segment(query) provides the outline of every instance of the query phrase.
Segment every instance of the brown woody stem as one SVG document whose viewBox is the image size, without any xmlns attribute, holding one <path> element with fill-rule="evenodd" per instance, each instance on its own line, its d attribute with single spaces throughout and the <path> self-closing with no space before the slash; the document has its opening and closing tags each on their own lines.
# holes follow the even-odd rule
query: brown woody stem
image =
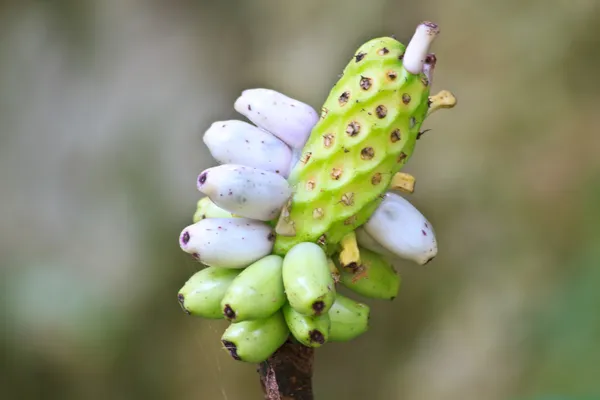
<svg viewBox="0 0 600 400">
<path fill-rule="evenodd" d="M 307 347 L 295 342 L 289 340 L 266 361 L 259 364 L 258 371 L 265 400 L 313 400 L 312 380 L 314 355 L 314 349 Z"/>
</svg>

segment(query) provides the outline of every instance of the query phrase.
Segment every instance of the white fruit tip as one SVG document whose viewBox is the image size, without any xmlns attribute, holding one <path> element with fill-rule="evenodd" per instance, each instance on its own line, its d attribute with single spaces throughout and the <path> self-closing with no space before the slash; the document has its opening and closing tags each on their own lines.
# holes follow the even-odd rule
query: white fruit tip
<svg viewBox="0 0 600 400">
<path fill-rule="evenodd" d="M 411 74 L 418 74 L 422 72 L 426 57 L 430 47 L 440 31 L 438 25 L 431 22 L 425 21 L 418 26 L 411 40 L 407 46 L 403 59 L 404 68 Z"/>
</svg>

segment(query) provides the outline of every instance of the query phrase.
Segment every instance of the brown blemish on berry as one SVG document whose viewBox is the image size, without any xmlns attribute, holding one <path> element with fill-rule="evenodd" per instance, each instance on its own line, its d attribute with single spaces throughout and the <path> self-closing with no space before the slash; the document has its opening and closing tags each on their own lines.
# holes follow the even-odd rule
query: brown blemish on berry
<svg viewBox="0 0 600 400">
<path fill-rule="evenodd" d="M 327 239 L 325 234 L 322 234 L 317 241 L 317 245 L 318 244 L 322 246 L 325 246 L 326 244 L 326 239 Z"/>
<path fill-rule="evenodd" d="M 250 111 L 252 111 L 251 105 L 249 104 L 248 103 L 247 109 Z"/>
<path fill-rule="evenodd" d="M 339 180 L 342 174 L 342 169 L 340 168 L 334 168 L 336 167 L 332 168 L 331 175 L 330 173 L 331 178 L 335 180 Z"/>
<path fill-rule="evenodd" d="M 391 81 L 395 81 L 397 79 L 398 75 L 396 71 L 389 71 L 386 73 L 387 79 Z"/>
<path fill-rule="evenodd" d="M 313 214 L 313 218 L 318 220 L 323 218 L 324 214 L 324 212 L 322 208 L 315 208 L 313 211 L 312 216 Z"/>
<path fill-rule="evenodd" d="M 402 102 L 406 105 L 408 105 L 409 104 L 411 100 L 411 96 L 408 93 L 404 93 L 402 96 Z"/>
<path fill-rule="evenodd" d="M 368 77 L 361 76 L 360 83 L 360 85 L 361 89 L 366 90 L 370 89 L 370 88 L 372 85 L 372 79 Z"/>
<path fill-rule="evenodd" d="M 325 344 L 325 338 L 323 334 L 319 331 L 317 330 L 313 330 L 309 332 L 309 339 L 311 343 L 317 343 L 321 345 Z"/>
<path fill-rule="evenodd" d="M 272 232 L 270 234 L 269 232 L 268 238 L 267 236 L 268 241 L 273 241 L 275 239 L 276 235 Z"/>
<path fill-rule="evenodd" d="M 398 157 L 397 162 L 400 163 L 401 163 L 407 159 L 407 154 L 406 154 L 403 152 L 402 151 Z"/>
<path fill-rule="evenodd" d="M 231 308 L 229 304 L 226 304 L 223 310 L 223 313 L 226 318 L 230 320 L 234 320 L 236 318 L 236 314 L 234 310 Z"/>
<path fill-rule="evenodd" d="M 349 136 L 353 137 L 359 134 L 361 128 L 360 124 L 356 121 L 352 121 L 347 125 L 346 132 Z"/>
<path fill-rule="evenodd" d="M 351 225 L 355 223 L 357 219 L 356 215 L 353 215 L 345 220 L 344 223 L 346 225 Z"/>
<path fill-rule="evenodd" d="M 361 159 L 366 160 L 371 160 L 374 156 L 374 149 L 371 147 L 366 147 L 361 150 Z"/>
<path fill-rule="evenodd" d="M 185 296 L 181 293 L 179 293 L 177 297 L 178 297 L 178 301 L 182 309 L 186 314 L 191 315 L 191 312 L 185 308 L 184 301 L 185 303 Z"/>
<path fill-rule="evenodd" d="M 381 119 L 385 117 L 387 114 L 387 108 L 383 105 L 378 105 L 376 108 L 376 113 L 377 117 Z"/>
<path fill-rule="evenodd" d="M 355 58 L 355 62 L 357 63 L 361 61 L 366 55 L 366 53 L 362 52 L 360 52 L 354 56 Z"/>
<path fill-rule="evenodd" d="M 404 53 L 403 53 L 399 55 L 398 58 L 399 60 L 403 60 L 404 56 Z"/>
<path fill-rule="evenodd" d="M 371 183 L 374 185 L 379 185 L 377 184 L 381 183 L 382 178 L 382 174 L 380 173 L 376 173 L 372 176 L 371 181 Z"/>
<path fill-rule="evenodd" d="M 341 200 L 342 203 L 347 206 L 352 206 L 354 203 L 354 194 L 353 192 L 349 192 L 344 194 L 343 193 Z"/>
<path fill-rule="evenodd" d="M 314 180 L 308 180 L 305 187 L 307 191 L 313 191 L 316 185 Z"/>
<path fill-rule="evenodd" d="M 350 96 L 350 92 L 348 91 L 344 91 L 340 96 L 338 100 L 338 101 L 341 107 L 342 106 L 346 105 L 349 100 Z"/>
<path fill-rule="evenodd" d="M 332 134 L 325 134 L 323 137 L 323 141 L 325 148 L 329 148 L 333 145 L 335 138 L 336 137 Z"/>
<path fill-rule="evenodd" d="M 303 164 L 307 164 L 310 159 L 312 155 L 312 152 L 307 152 L 302 156 L 301 161 Z"/>
<path fill-rule="evenodd" d="M 401 139 L 401 133 L 399 129 L 395 129 L 390 135 L 390 139 L 393 144 Z"/>
<path fill-rule="evenodd" d="M 315 301 L 312 305 L 312 309 L 314 310 L 315 314 L 315 315 L 319 315 L 323 312 L 325 308 L 325 304 L 323 301 L 319 300 L 317 301 Z"/>
<path fill-rule="evenodd" d="M 358 268 L 358 264 L 356 262 L 352 262 L 344 266 L 344 268 L 350 269 L 353 273 Z"/>
<path fill-rule="evenodd" d="M 378 55 L 383 56 L 389 53 L 389 50 L 385 47 L 382 48 L 377 51 L 377 53 Z"/>
<path fill-rule="evenodd" d="M 241 361 L 241 359 L 237 353 L 237 346 L 233 342 L 225 340 L 221 340 L 224 347 L 228 350 L 232 358 L 236 360 Z"/>
</svg>

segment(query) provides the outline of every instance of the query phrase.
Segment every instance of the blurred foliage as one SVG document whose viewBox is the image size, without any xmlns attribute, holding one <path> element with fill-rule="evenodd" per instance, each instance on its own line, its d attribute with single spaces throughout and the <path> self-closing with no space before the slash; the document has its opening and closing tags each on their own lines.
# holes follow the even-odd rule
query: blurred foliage
<svg viewBox="0 0 600 400">
<path fill-rule="evenodd" d="M 407 169 L 418 178 L 417 192 L 409 198 L 435 225 L 441 254 L 423 269 L 402 262 L 403 292 L 392 302 L 373 302 L 372 331 L 352 343 L 328 345 L 318 351 L 315 382 L 318 399 L 484 399 L 583 400 L 600 398 L 600 291 L 595 287 L 600 280 L 600 169 L 597 103 L 600 80 L 600 3 L 594 0 L 480 2 L 473 0 L 416 2 L 376 0 L 293 1 L 107 0 L 0 1 L 0 258 L 0 397 L 4 399 L 259 399 L 260 389 L 254 366 L 234 362 L 221 350 L 219 339 L 225 323 L 192 319 L 180 311 L 175 293 L 198 266 L 178 248 L 177 235 L 190 222 L 198 196 L 194 182 L 199 171 L 214 164 L 200 137 L 214 120 L 237 118 L 232 103 L 243 88 L 270 87 L 318 107 L 356 47 L 372 37 L 392 34 L 406 43 L 419 20 L 438 21 L 443 32 L 434 46 L 438 61 L 433 89 L 451 89 L 460 101 L 454 111 L 435 113 Z"/>
</svg>

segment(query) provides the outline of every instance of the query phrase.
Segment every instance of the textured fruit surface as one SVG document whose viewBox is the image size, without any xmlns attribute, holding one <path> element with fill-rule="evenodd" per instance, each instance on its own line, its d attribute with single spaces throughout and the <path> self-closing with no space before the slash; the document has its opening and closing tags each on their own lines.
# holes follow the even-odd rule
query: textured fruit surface
<svg viewBox="0 0 600 400">
<path fill-rule="evenodd" d="M 252 264 L 242 271 L 233 281 L 227 290 L 221 302 L 222 313 L 228 319 L 237 322 L 252 319 L 263 319 L 273 314 L 281 308 L 286 301 L 282 277 L 282 257 L 275 255 L 270 255 Z"/>
<path fill-rule="evenodd" d="M 366 305 L 355 301 L 344 296 L 338 294 L 336 300 L 329 313 L 331 323 L 329 341 L 349 341 L 359 336 L 368 330 L 368 325 L 370 312 L 370 308 Z"/>
<path fill-rule="evenodd" d="M 224 347 L 234 359 L 247 362 L 256 363 L 264 361 L 280 347 L 285 342 L 289 335 L 289 331 L 282 313 L 279 311 L 266 319 L 245 321 L 231 324 L 225 331 L 221 339 L 222 343 Z"/>
<path fill-rule="evenodd" d="M 211 267 L 207 267 L 193 275 L 184 285 L 180 290 L 178 294 L 178 299 L 184 311 L 191 315 L 212 319 L 220 319 L 224 317 L 221 308 L 221 302 L 228 288 L 240 272 L 240 270 Z"/>
<path fill-rule="evenodd" d="M 400 276 L 394 269 L 392 265 L 379 255 L 363 248 L 360 248 L 361 259 L 359 264 L 340 266 L 338 270 L 340 274 L 340 281 L 342 284 L 356 293 L 369 298 L 380 299 L 392 299 L 397 296 L 400 286 L 401 281 Z"/>
<path fill-rule="evenodd" d="M 329 310 L 335 299 L 336 294 L 334 281 L 332 277 L 328 260 L 324 252 L 318 245 L 308 242 L 295 245 L 286 255 L 283 262 L 283 281 L 289 304 L 298 312 L 307 316 L 324 314 Z"/>
<path fill-rule="evenodd" d="M 286 220 L 294 227 L 295 236 L 277 236 L 274 251 L 278 254 L 284 254 L 294 245 L 300 242 L 317 242 L 328 245 L 329 251 L 349 232 L 364 223 L 375 210 L 392 178 L 412 155 L 419 130 L 428 110 L 429 84 L 424 74 L 412 75 L 402 67 L 402 57 L 406 46 L 392 38 L 373 39 L 360 47 L 323 105 L 321 118 L 313 130 L 303 150 L 301 158 L 290 174 L 289 181 L 293 187 L 294 193 Z"/>
<path fill-rule="evenodd" d="M 285 304 L 282 309 L 286 322 L 290 331 L 296 340 L 308 347 L 320 347 L 328 341 L 330 326 L 330 319 L 328 314 L 324 314 L 319 316 L 306 316 L 299 313 L 292 308 L 289 304 Z"/>
</svg>

